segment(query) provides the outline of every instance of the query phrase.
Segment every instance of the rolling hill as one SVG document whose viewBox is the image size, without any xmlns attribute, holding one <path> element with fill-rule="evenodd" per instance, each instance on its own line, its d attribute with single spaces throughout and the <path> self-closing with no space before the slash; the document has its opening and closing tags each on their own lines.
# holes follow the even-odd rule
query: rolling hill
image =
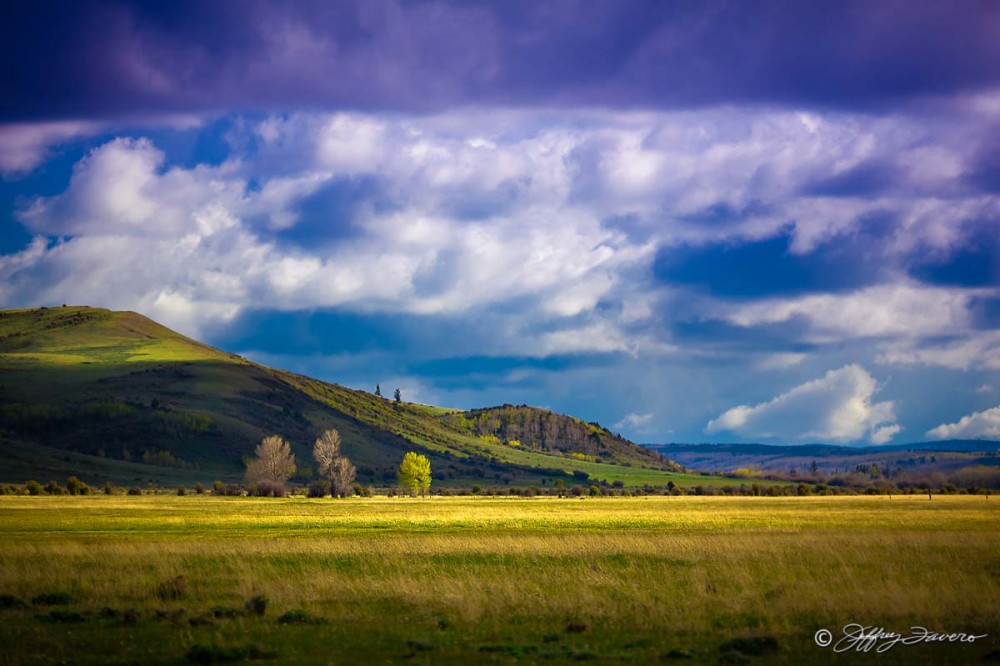
<svg viewBox="0 0 1000 666">
<path fill-rule="evenodd" d="M 300 464 L 299 481 L 309 478 L 312 442 L 323 429 L 334 427 L 343 435 L 345 453 L 356 463 L 360 482 L 390 486 L 403 453 L 413 449 L 430 456 L 437 483 L 444 485 L 546 484 L 565 476 L 568 484 L 588 480 L 621 481 L 627 485 L 703 484 L 728 483 L 726 479 L 685 474 L 685 470 L 659 454 L 624 439 L 595 424 L 537 408 L 507 405 L 464 412 L 395 401 L 357 390 L 258 364 L 183 336 L 137 313 L 68 306 L 0 311 L 0 482 L 53 477 L 74 473 L 89 481 L 176 483 L 218 479 L 236 481 L 243 475 L 243 462 L 263 436 L 277 432 L 289 440 Z"/>
</svg>

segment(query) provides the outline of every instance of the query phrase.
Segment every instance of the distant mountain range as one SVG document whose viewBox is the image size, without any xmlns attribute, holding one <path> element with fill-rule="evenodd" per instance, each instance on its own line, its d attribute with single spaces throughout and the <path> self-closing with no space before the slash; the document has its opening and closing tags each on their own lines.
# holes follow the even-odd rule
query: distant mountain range
<svg viewBox="0 0 1000 666">
<path fill-rule="evenodd" d="M 430 457 L 436 483 L 453 486 L 551 483 L 564 476 L 567 484 L 601 480 L 629 485 L 712 482 L 680 474 L 685 470 L 658 453 L 624 439 L 594 423 L 532 407 L 505 405 L 466 412 L 405 402 L 265 366 L 187 338 L 139 314 L 86 307 L 64 307 L 0 310 L 0 481 L 60 478 L 72 473 L 94 483 L 109 479 L 120 483 L 240 480 L 245 460 L 263 436 L 277 433 L 288 439 L 300 465 L 300 480 L 307 480 L 312 465 L 311 444 L 325 428 L 338 428 L 362 483 L 390 485 L 405 451 L 416 450 Z"/>
<path fill-rule="evenodd" d="M 762 454 L 811 455 L 823 456 L 830 455 L 842 455 L 846 453 L 872 453 L 896 451 L 952 451 L 979 452 L 1000 450 L 1000 441 L 990 440 L 960 440 L 956 439 L 895 444 L 854 446 L 817 443 L 798 445 L 790 445 L 751 443 L 699 443 L 695 444 L 683 443 L 649 444 L 643 445 L 655 450 L 714 451 L 725 451 L 733 453 Z"/>
<path fill-rule="evenodd" d="M 980 440 L 943 440 L 932 442 L 920 442 L 858 447 L 817 443 L 800 445 L 771 445 L 756 443 L 739 444 L 727 443 L 700 443 L 696 444 L 674 443 L 645 445 L 689 468 L 700 471 L 725 472 L 755 466 L 767 471 L 809 470 L 814 466 L 825 473 L 849 471 L 859 465 L 876 463 L 885 466 L 906 467 L 945 471 L 968 466 L 982 465 L 995 466 L 1000 464 L 1000 442 Z"/>
</svg>

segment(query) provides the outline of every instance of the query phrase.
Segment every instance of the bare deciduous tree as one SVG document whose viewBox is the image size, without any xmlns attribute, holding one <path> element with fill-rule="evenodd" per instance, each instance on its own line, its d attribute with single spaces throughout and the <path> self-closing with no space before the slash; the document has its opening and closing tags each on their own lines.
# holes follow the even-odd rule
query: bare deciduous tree
<svg viewBox="0 0 1000 666">
<path fill-rule="evenodd" d="M 250 483 L 268 482 L 276 484 L 283 484 L 296 472 L 295 457 L 291 452 L 289 443 L 279 436 L 273 435 L 265 438 L 255 449 L 256 458 L 247 462 L 246 480 Z"/>
<path fill-rule="evenodd" d="M 352 491 L 352 485 L 356 476 L 356 469 L 349 459 L 342 456 L 336 461 L 333 472 L 331 476 L 331 493 L 337 497 L 346 497 L 350 495 Z"/>
<path fill-rule="evenodd" d="M 314 442 L 313 455 L 319 467 L 319 475 L 329 484 L 332 497 L 347 497 L 351 491 L 351 486 L 356 476 L 356 468 L 347 457 L 341 454 L 341 438 L 338 431 L 334 429 L 328 429 Z"/>
</svg>

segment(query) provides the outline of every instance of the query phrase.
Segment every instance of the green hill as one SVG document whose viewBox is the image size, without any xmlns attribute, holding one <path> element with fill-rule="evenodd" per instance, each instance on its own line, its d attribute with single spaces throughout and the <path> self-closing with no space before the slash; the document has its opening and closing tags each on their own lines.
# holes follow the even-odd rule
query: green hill
<svg viewBox="0 0 1000 666">
<path fill-rule="evenodd" d="M 322 430 L 335 426 L 342 434 L 346 454 L 356 463 L 361 482 L 389 485 L 405 451 L 418 450 L 430 456 L 438 485 L 544 484 L 564 475 L 573 483 L 588 479 L 624 482 L 628 485 L 718 483 L 724 480 L 684 474 L 679 466 L 596 425 L 544 410 L 511 406 L 462 412 L 390 400 L 362 391 L 263 366 L 184 337 L 136 313 L 82 307 L 0 310 L 0 454 L 5 462 L 0 469 L 1 481 L 16 481 L 74 470 L 88 481 L 153 482 L 240 480 L 244 459 L 265 434 L 280 433 L 292 443 L 305 481 L 311 472 L 311 443 Z"/>
</svg>

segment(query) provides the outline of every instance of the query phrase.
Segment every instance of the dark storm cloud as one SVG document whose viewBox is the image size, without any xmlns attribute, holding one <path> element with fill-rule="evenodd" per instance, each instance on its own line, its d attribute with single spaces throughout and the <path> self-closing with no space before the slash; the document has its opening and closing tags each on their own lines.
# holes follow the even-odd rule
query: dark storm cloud
<svg viewBox="0 0 1000 666">
<path fill-rule="evenodd" d="M 459 105 L 589 105 L 622 108 L 695 106 L 730 102 L 861 108 L 877 108 L 899 100 L 990 88 L 1000 82 L 1000 4 L 988 1 L 781 2 L 624 2 L 614 1 L 392 2 L 384 1 L 271 3 L 267 2 L 76 3 L 31 0 L 6 3 L 0 33 L 0 56 L 4 63 L 0 117 L 6 121 L 64 117 L 101 117 L 233 109 L 333 108 L 427 110 Z"/>
</svg>

